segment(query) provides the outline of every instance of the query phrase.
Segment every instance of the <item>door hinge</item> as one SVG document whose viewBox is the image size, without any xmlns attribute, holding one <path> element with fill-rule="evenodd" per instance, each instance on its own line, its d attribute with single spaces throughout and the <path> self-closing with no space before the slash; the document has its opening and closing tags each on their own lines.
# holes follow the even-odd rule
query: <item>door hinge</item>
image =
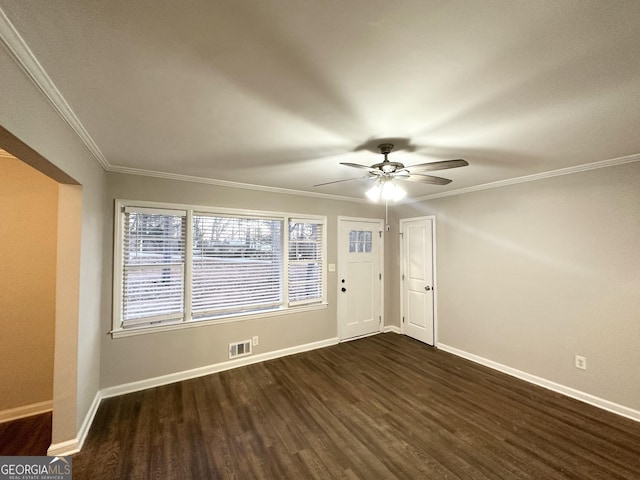
<svg viewBox="0 0 640 480">
<path fill-rule="evenodd" d="M 399 232 L 400 237 L 403 237 L 403 232 Z"/>
<path fill-rule="evenodd" d="M 402 275 L 402 281 L 406 280 L 405 279 L 405 275 L 403 273 Z"/>
<path fill-rule="evenodd" d="M 382 274 L 380 272 L 379 274 L 379 280 L 383 279 L 382 278 Z"/>
<path fill-rule="evenodd" d="M 383 323 L 382 322 L 382 319 L 380 315 L 379 317 L 379 324 Z"/>
<path fill-rule="evenodd" d="M 405 321 L 405 317 L 403 315 L 402 319 L 402 323 L 406 322 Z"/>
<path fill-rule="evenodd" d="M 380 231 L 379 232 L 379 238 L 382 238 L 382 233 L 384 232 Z"/>
</svg>

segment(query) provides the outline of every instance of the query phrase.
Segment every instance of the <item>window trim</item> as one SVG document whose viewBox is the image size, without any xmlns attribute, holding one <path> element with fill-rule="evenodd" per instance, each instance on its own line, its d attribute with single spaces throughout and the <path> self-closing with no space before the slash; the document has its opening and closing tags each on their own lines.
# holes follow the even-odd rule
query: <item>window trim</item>
<svg viewBox="0 0 640 480">
<path fill-rule="evenodd" d="M 327 272 L 328 258 L 327 235 L 327 217 L 320 215 L 254 210 L 161 202 L 115 199 L 114 213 L 113 252 L 113 299 L 111 336 L 115 338 L 210 325 L 312 311 L 327 308 Z M 241 312 L 213 318 L 193 319 L 191 305 L 192 283 L 193 225 L 193 214 L 212 214 L 221 216 L 240 217 L 249 216 L 267 219 L 275 219 L 283 221 L 282 236 L 282 267 L 283 271 L 282 286 L 283 304 L 277 308 L 254 312 Z M 179 211 L 186 211 L 186 241 L 184 275 L 184 316 L 172 322 L 155 325 L 151 322 L 123 327 L 122 323 L 123 309 L 122 291 L 123 287 L 123 238 L 125 227 L 123 214 L 127 209 L 174 212 Z M 288 298 L 288 225 L 291 220 L 322 224 L 322 272 L 321 277 L 322 299 L 318 301 L 302 301 L 290 302 Z"/>
</svg>

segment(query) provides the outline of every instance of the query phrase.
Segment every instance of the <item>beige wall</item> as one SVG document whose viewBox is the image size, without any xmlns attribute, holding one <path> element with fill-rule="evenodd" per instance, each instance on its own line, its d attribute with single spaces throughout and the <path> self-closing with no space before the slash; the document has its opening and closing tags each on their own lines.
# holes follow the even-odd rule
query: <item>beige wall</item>
<svg viewBox="0 0 640 480">
<path fill-rule="evenodd" d="M 108 387 L 228 361 L 228 343 L 259 335 L 260 343 L 254 353 L 265 353 L 337 337 L 336 304 L 337 281 L 335 272 L 328 272 L 328 308 L 310 312 L 191 328 L 174 331 L 113 339 L 107 335 L 103 336 L 101 388 Z M 328 263 L 337 263 L 337 216 L 384 218 L 384 208 L 376 205 L 279 194 L 138 176 L 109 173 L 108 178 L 108 192 L 113 216 L 113 199 L 141 200 L 294 213 L 328 215 Z M 102 325 L 105 335 L 111 328 L 110 318 Z M 107 233 L 107 241 L 112 245 L 112 227 Z"/>
<path fill-rule="evenodd" d="M 54 382 L 53 444 L 75 440 L 97 392 L 99 383 L 101 338 L 104 333 L 101 320 L 107 313 L 109 298 L 102 297 L 109 292 L 104 289 L 105 267 L 111 263 L 103 248 L 105 215 L 105 173 L 88 149 L 19 66 L 14 61 L 6 49 L 0 48 L 0 96 L 2 103 L 0 110 L 0 147 L 27 161 L 14 150 L 6 145 L 7 138 L 15 137 L 45 158 L 47 162 L 38 162 L 53 165 L 52 174 L 61 183 L 81 183 L 81 238 L 73 240 L 82 246 L 76 253 L 80 256 L 79 282 L 74 278 L 65 279 L 68 287 L 72 281 L 80 291 L 76 317 L 73 322 L 77 330 L 68 332 L 78 341 L 61 344 L 66 348 L 55 348 L 55 378 L 64 378 L 65 382 Z M 69 329 L 69 319 L 66 315 L 55 338 L 61 338 Z M 78 213 L 73 198 L 61 205 L 67 210 Z M 80 194 L 78 189 L 71 197 Z M 66 292 L 70 297 L 74 292 Z"/>
<path fill-rule="evenodd" d="M 395 217 L 403 218 L 434 213 L 437 217 L 437 243 L 439 342 L 499 363 L 640 411 L 640 162 L 628 164 L 451 197 L 396 209 Z M 587 371 L 574 368 L 575 354 L 587 357 Z M 399 311 L 398 297 L 395 291 L 392 309 Z"/>
<path fill-rule="evenodd" d="M 58 187 L 57 183 L 17 159 L 0 158 L 0 262 L 2 273 L 0 277 L 0 336 L 2 347 L 0 351 L 0 411 L 52 400 L 53 392 L 53 369 L 56 278 L 57 220 Z"/>
</svg>

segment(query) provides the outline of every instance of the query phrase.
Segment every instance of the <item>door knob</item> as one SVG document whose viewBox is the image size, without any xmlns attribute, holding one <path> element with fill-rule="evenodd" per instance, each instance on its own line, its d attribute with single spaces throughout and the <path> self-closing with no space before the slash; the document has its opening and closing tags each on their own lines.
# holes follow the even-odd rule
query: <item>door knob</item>
<svg viewBox="0 0 640 480">
<path fill-rule="evenodd" d="M 342 287 L 341 290 L 342 292 L 346 292 L 346 288 Z"/>
<path fill-rule="evenodd" d="M 431 287 L 430 286 L 426 286 L 425 289 L 426 291 L 430 291 L 431 289 Z"/>
</svg>

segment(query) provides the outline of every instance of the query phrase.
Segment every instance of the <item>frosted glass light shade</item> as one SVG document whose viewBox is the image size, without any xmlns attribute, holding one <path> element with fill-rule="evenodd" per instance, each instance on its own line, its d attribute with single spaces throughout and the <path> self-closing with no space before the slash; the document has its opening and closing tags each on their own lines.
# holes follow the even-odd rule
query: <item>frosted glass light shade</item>
<svg viewBox="0 0 640 480">
<path fill-rule="evenodd" d="M 381 192 L 382 189 L 380 185 L 376 182 L 373 187 L 366 192 L 366 195 L 371 201 L 376 202 L 379 200 Z"/>
<path fill-rule="evenodd" d="M 371 189 L 366 192 L 367 197 L 372 201 L 377 202 L 381 198 L 386 201 L 398 201 L 406 196 L 406 191 L 391 180 L 381 181 L 383 182 L 378 181 Z"/>
</svg>

